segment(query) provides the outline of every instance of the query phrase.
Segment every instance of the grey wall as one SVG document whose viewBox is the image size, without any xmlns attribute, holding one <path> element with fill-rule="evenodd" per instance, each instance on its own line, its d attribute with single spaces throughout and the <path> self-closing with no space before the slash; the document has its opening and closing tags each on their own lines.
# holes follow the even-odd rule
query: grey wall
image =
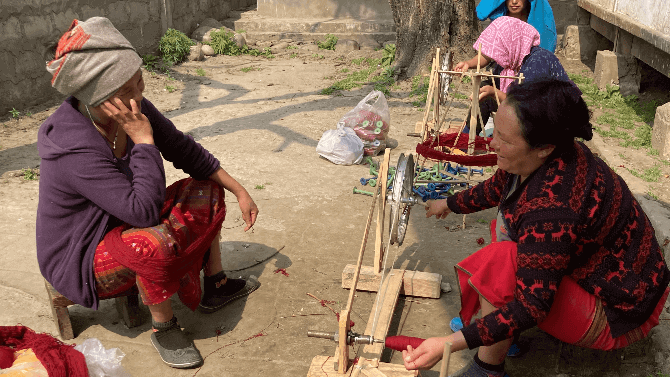
<svg viewBox="0 0 670 377">
<path fill-rule="evenodd" d="M 121 0 L 111 1 L 89 0 L 0 0 L 0 116 L 5 116 L 12 107 L 19 109 L 61 96 L 50 85 L 50 77 L 45 69 L 44 48 L 50 41 L 57 40 L 70 25 L 73 19 L 85 20 L 94 16 L 103 16 L 109 18 L 114 24 L 135 47 L 140 54 L 154 53 L 165 30 L 170 27 L 180 30 L 190 35 L 198 23 L 206 18 L 225 19 L 231 9 L 249 5 L 254 0 Z"/>
<path fill-rule="evenodd" d="M 347 19 L 347 18 L 359 20 L 393 20 L 393 16 L 391 10 L 388 0 L 258 0 L 258 14 L 266 17 L 312 19 Z"/>
</svg>

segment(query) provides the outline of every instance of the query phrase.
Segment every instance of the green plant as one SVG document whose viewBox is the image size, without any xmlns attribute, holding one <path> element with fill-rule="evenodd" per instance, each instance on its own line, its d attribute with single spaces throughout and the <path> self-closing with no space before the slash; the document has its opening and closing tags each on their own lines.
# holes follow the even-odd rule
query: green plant
<svg viewBox="0 0 670 377">
<path fill-rule="evenodd" d="M 350 71 L 348 68 L 343 68 L 341 71 L 341 73 L 346 73 Z"/>
<path fill-rule="evenodd" d="M 370 75 L 374 72 L 375 68 L 369 68 L 353 72 L 344 79 L 337 82 L 333 84 L 329 87 L 321 90 L 320 94 L 329 95 L 336 91 L 341 90 L 350 90 L 357 87 L 361 87 L 364 83 L 368 82 Z"/>
<path fill-rule="evenodd" d="M 290 45 L 285 48 L 287 49 L 298 49 L 298 47 L 296 46 Z"/>
<path fill-rule="evenodd" d="M 460 93 L 453 93 L 453 97 L 457 99 L 468 99 L 468 96 L 465 95 Z"/>
<path fill-rule="evenodd" d="M 429 86 L 429 77 L 415 76 L 412 79 L 411 91 L 410 92 L 410 98 L 417 96 L 417 100 L 413 101 L 412 105 L 416 107 L 423 107 L 426 103 Z"/>
<path fill-rule="evenodd" d="M 26 180 L 37 180 L 39 175 L 37 170 L 35 169 L 23 169 L 22 171 L 23 179 Z"/>
<path fill-rule="evenodd" d="M 655 200 L 658 200 L 659 199 L 658 196 L 653 193 L 654 192 L 649 191 L 648 190 L 647 195 L 650 197 Z"/>
<path fill-rule="evenodd" d="M 320 55 L 320 54 L 315 53 L 311 55 L 313 56 L 312 57 L 319 59 L 324 59 L 325 57 L 324 55 Z"/>
<path fill-rule="evenodd" d="M 20 112 L 14 108 L 8 112 L 11 114 L 12 118 L 17 119 L 20 117 Z"/>
<path fill-rule="evenodd" d="M 470 76 L 462 76 L 461 81 L 461 82 L 465 84 L 469 84 L 472 81 Z"/>
<path fill-rule="evenodd" d="M 635 176 L 642 179 L 647 182 L 658 182 L 662 174 L 661 169 L 657 166 L 656 166 L 646 169 L 642 173 L 629 169 L 627 170 Z"/>
<path fill-rule="evenodd" d="M 258 190 L 266 189 L 265 188 L 265 186 L 263 185 L 255 185 L 255 187 L 254 188 Z"/>
<path fill-rule="evenodd" d="M 143 64 L 143 66 L 147 71 L 152 72 L 157 69 L 157 65 L 158 63 L 159 57 L 151 54 L 147 54 L 142 56 Z"/>
<path fill-rule="evenodd" d="M 478 219 L 476 220 L 478 223 L 487 224 L 488 224 L 488 221 L 484 219 Z"/>
<path fill-rule="evenodd" d="M 204 69 L 200 68 L 199 67 L 196 71 L 196 74 L 199 76 L 206 76 L 206 73 Z"/>
<path fill-rule="evenodd" d="M 390 66 L 393 62 L 395 58 L 396 50 L 396 45 L 394 44 L 387 44 L 384 48 L 382 55 L 383 54 L 381 61 L 381 66 L 383 67 Z"/>
<path fill-rule="evenodd" d="M 292 58 L 297 58 L 298 56 L 298 54 L 296 53 L 291 53 L 289 56 L 289 58 L 294 59 Z"/>
<path fill-rule="evenodd" d="M 170 85 L 166 85 L 165 88 L 169 93 L 171 93 L 175 91 L 176 89 L 175 87 Z"/>
<path fill-rule="evenodd" d="M 323 41 L 317 41 L 317 46 L 321 49 L 331 50 L 335 50 L 335 47 L 338 41 L 338 37 L 335 37 L 337 36 L 331 34 L 327 34 L 325 40 Z"/>
<path fill-rule="evenodd" d="M 32 112 L 28 111 L 27 113 L 26 111 L 26 116 L 29 117 L 31 117 L 33 115 Z"/>
<path fill-rule="evenodd" d="M 238 47 L 233 39 L 234 33 L 221 28 L 220 30 L 211 32 L 210 34 L 211 40 L 210 45 L 214 50 L 216 54 L 224 55 L 237 56 L 242 54 L 246 54 L 254 56 L 263 56 L 267 58 L 274 58 L 274 56 L 269 48 L 266 48 L 262 51 L 250 48 L 248 46 Z"/>
<path fill-rule="evenodd" d="M 190 52 L 190 46 L 196 44 L 182 32 L 174 29 L 168 29 L 159 42 L 159 50 L 164 61 L 169 63 L 176 64 L 185 60 Z"/>
<path fill-rule="evenodd" d="M 389 87 L 395 84 L 395 70 L 393 67 L 387 66 L 382 72 L 381 74 L 372 78 L 371 81 L 374 82 L 374 89 L 383 92 L 386 96 L 390 96 L 390 91 Z"/>
<path fill-rule="evenodd" d="M 245 67 L 240 69 L 240 71 L 247 73 L 248 72 L 256 70 L 259 71 L 262 69 L 258 67 L 249 66 L 251 67 Z"/>
</svg>

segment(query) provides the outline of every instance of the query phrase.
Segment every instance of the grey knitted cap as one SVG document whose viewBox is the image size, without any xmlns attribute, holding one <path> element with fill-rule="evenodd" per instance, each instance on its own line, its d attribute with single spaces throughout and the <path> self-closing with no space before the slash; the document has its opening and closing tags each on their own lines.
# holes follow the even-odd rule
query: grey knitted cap
<svg viewBox="0 0 670 377">
<path fill-rule="evenodd" d="M 94 17 L 82 22 L 75 19 L 69 29 L 59 40 L 54 59 L 47 63 L 46 69 L 52 74 L 51 85 L 63 95 L 72 95 L 85 104 L 94 107 L 98 106 L 110 97 L 130 79 L 142 65 L 142 60 L 128 40 L 119 32 L 107 18 L 101 17 Z"/>
</svg>

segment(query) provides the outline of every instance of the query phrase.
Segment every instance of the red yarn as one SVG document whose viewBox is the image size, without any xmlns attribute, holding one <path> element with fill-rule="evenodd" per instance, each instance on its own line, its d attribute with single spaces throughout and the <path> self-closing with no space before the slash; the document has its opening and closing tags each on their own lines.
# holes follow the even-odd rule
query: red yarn
<svg viewBox="0 0 670 377">
<path fill-rule="evenodd" d="M 15 351 L 26 349 L 32 349 L 38 359 L 47 371 L 50 377 L 88 377 L 89 375 L 84 356 L 82 353 L 74 349 L 74 346 L 63 343 L 48 334 L 39 334 L 28 328 L 23 326 L 0 326 L 0 346 L 9 346 L 13 347 Z"/>
<path fill-rule="evenodd" d="M 410 345 L 415 349 L 419 347 L 425 339 L 415 337 L 401 336 L 389 336 L 391 337 L 386 337 L 385 342 L 385 347 L 398 351 L 408 350 L 406 348 Z"/>
<path fill-rule="evenodd" d="M 13 362 L 14 362 L 14 352 L 12 348 L 0 346 L 0 369 L 6 369 L 12 366 Z"/>
<path fill-rule="evenodd" d="M 350 328 L 354 327 L 355 323 L 354 321 L 350 320 L 349 328 L 350 326 Z M 340 313 L 335 313 L 338 323 L 340 319 Z"/>
<path fill-rule="evenodd" d="M 434 149 L 439 146 L 445 146 L 451 148 L 468 149 L 468 139 L 467 135 L 461 135 L 458 140 L 458 144 L 454 145 L 458 133 L 440 135 L 438 143 L 432 138 L 428 139 L 422 143 L 417 144 L 416 151 L 419 155 L 433 160 L 454 162 L 466 166 L 493 166 L 497 164 L 497 155 L 493 153 L 472 156 L 449 154 Z M 486 151 L 491 139 L 476 136 L 474 146 L 474 150 L 479 151 Z"/>
</svg>

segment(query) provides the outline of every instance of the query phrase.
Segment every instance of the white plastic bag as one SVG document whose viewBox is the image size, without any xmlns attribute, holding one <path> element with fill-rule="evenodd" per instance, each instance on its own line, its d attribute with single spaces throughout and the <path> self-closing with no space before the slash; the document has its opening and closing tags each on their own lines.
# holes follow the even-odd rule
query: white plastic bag
<svg viewBox="0 0 670 377">
<path fill-rule="evenodd" d="M 345 114 L 339 121 L 348 127 L 352 128 L 363 142 L 365 155 L 374 156 L 386 148 L 386 141 L 390 126 L 390 114 L 387 101 L 383 93 L 379 91 L 374 90 L 358 103 L 356 107 Z"/>
<path fill-rule="evenodd" d="M 114 348 L 106 350 L 97 338 L 90 338 L 85 340 L 82 344 L 75 346 L 75 349 L 83 353 L 85 358 L 90 377 L 131 377 L 129 373 L 124 370 L 121 364 L 121 361 L 125 355 L 120 349 Z"/>
<path fill-rule="evenodd" d="M 328 130 L 324 132 L 316 148 L 318 154 L 336 164 L 346 165 L 359 164 L 363 157 L 363 143 L 352 128 L 345 127 L 341 121 L 335 130 Z"/>
</svg>

